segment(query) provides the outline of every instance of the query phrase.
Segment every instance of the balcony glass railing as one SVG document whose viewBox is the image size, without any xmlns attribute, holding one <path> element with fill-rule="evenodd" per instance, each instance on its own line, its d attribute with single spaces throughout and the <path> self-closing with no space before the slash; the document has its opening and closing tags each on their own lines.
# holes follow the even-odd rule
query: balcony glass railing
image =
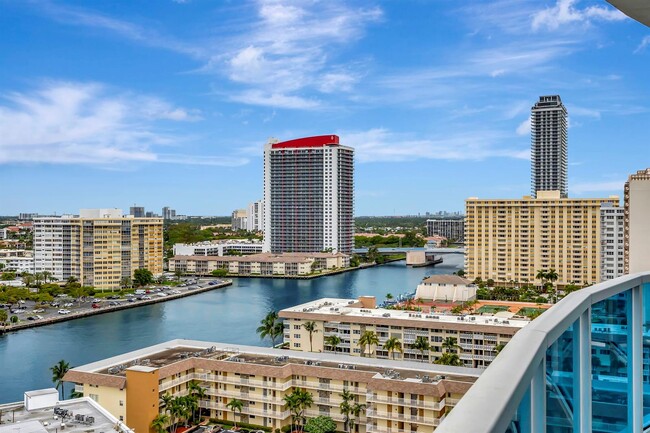
<svg viewBox="0 0 650 433">
<path fill-rule="evenodd" d="M 466 432 L 505 432 L 509 433 L 546 432 L 600 432 L 604 433 L 643 432 L 650 429 L 650 272 L 617 278 L 570 294 L 552 308 L 516 334 L 437 429 L 437 433 Z"/>
</svg>

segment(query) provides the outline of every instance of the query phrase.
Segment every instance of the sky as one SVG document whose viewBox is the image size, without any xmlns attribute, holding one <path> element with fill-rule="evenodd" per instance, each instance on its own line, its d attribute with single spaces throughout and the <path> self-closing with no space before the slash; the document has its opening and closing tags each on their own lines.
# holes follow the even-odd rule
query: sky
<svg viewBox="0 0 650 433">
<path fill-rule="evenodd" d="M 650 144 L 647 133 L 650 120 L 650 29 L 618 12 L 604 1 L 540 0 L 457 1 L 453 0 L 134 0 L 115 2 L 80 0 L 0 0 L 0 216 L 22 212 L 75 213 L 81 208 L 142 206 L 159 213 L 163 205 L 188 215 L 226 215 L 262 197 L 263 145 L 271 136 L 283 141 L 311 135 L 338 134 L 342 144 L 355 147 L 355 211 L 357 215 L 392 215 L 463 210 L 466 197 L 517 198 L 530 193 L 530 109 L 540 95 L 559 94 L 569 113 L 569 194 L 575 197 L 621 196 L 627 175 L 650 166 Z"/>
</svg>

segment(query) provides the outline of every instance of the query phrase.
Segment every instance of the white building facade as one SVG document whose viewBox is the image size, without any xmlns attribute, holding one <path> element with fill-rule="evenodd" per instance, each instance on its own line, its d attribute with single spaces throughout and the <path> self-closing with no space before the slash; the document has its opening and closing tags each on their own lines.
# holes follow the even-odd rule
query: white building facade
<svg viewBox="0 0 650 433">
<path fill-rule="evenodd" d="M 264 229 L 264 200 L 260 200 L 250 203 L 247 208 L 246 223 L 246 227 L 247 231 L 256 232 L 262 232 Z"/>
<path fill-rule="evenodd" d="M 619 277 L 625 274 L 624 247 L 624 208 L 619 207 L 615 207 L 608 203 L 604 203 L 601 207 L 601 281 L 604 281 Z"/>
<path fill-rule="evenodd" d="M 624 246 L 625 250 L 624 255 L 626 273 L 634 273 L 650 270 L 650 177 L 650 168 L 638 171 L 636 174 L 631 175 L 625 185 L 624 199 L 625 217 L 625 241 Z"/>
<path fill-rule="evenodd" d="M 350 254 L 354 244 L 354 149 L 339 144 L 339 137 L 335 135 L 329 135 L 304 138 L 282 142 L 271 140 L 265 145 L 264 166 L 264 250 L 276 253 L 283 252 L 312 252 L 328 250 Z"/>
</svg>

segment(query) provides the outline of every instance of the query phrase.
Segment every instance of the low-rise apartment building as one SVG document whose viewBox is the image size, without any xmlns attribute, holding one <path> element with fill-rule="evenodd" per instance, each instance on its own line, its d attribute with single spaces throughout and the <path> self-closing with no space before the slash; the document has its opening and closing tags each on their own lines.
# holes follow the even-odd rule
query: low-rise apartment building
<svg viewBox="0 0 650 433">
<path fill-rule="evenodd" d="M 514 285 L 524 283 L 542 283 L 536 279 L 537 272 L 554 269 L 558 276 L 556 283 L 560 288 L 569 284 L 584 285 L 599 283 L 601 276 L 601 206 L 607 203 L 616 208 L 620 199 L 616 196 L 605 198 L 562 198 L 559 191 L 540 191 L 535 199 L 527 195 L 520 199 L 488 199 L 470 198 L 466 200 L 465 239 L 465 276 L 471 280 L 479 278 L 485 281 L 491 280 L 500 285 Z"/>
<path fill-rule="evenodd" d="M 232 255 L 232 253 L 245 255 L 254 254 L 259 254 L 263 252 L 263 245 L 261 241 L 241 239 L 231 240 L 224 240 L 208 241 L 189 244 L 179 243 L 173 245 L 173 252 L 175 256 L 190 256 L 194 255 L 211 256 L 221 256 Z"/>
<path fill-rule="evenodd" d="M 275 429 L 290 425 L 293 417 L 283 398 L 296 389 L 305 390 L 312 394 L 313 402 L 306 410 L 305 417 L 330 416 L 337 424 L 337 431 L 343 431 L 344 416 L 340 412 L 341 395 L 345 389 L 354 395 L 354 403 L 367 405 L 356 421 L 354 433 L 431 433 L 444 417 L 473 384 L 481 370 L 407 362 L 382 361 L 374 359 L 361 359 L 343 355 L 299 353 L 276 349 L 185 340 L 174 340 L 72 369 L 65 375 L 65 380 L 76 383 L 76 390 L 95 400 L 137 432 L 151 432 L 150 422 L 165 409 L 161 398 L 165 395 L 180 396 L 187 395 L 189 382 L 196 381 L 205 391 L 205 397 L 198 402 L 201 409 L 212 418 L 248 423 Z M 235 398 L 243 402 L 241 414 L 233 412 L 228 403 Z"/>
<path fill-rule="evenodd" d="M 498 346 L 506 344 L 519 329 L 530 321 L 493 316 L 437 314 L 381 308 L 376 308 L 375 297 L 360 297 L 359 300 L 349 299 L 325 298 L 282 310 L 278 314 L 284 321 L 284 340 L 291 350 L 347 354 L 355 357 L 368 356 L 384 359 L 415 360 L 432 363 L 439 359 L 445 350 L 442 345 L 448 337 L 455 338 L 458 346 L 457 353 L 464 366 L 475 368 L 486 368 L 498 354 Z M 363 348 L 359 343 L 360 336 L 369 331 L 377 335 L 379 344 Z M 401 342 L 402 350 L 390 353 L 382 346 L 390 337 L 395 337 Z M 430 346 L 430 350 L 422 351 L 413 347 L 418 337 L 424 337 Z M 336 348 L 326 343 L 329 336 L 340 337 L 340 342 Z M 310 333 L 305 326 L 307 322 L 315 322 L 315 331 Z"/>
<path fill-rule="evenodd" d="M 8 271 L 13 271 L 17 273 L 21 273 L 25 272 L 30 273 L 34 273 L 34 260 L 33 251 L 20 249 L 0 249 L 0 262 L 3 266 L 3 270 Z"/>
<path fill-rule="evenodd" d="M 250 275 L 271 276 L 276 275 L 301 276 L 308 275 L 316 271 L 326 269 L 337 269 L 349 267 L 349 256 L 341 253 L 264 253 L 245 256 L 175 256 L 169 260 L 169 271 L 174 272 L 178 270 L 186 274 L 209 275 L 216 270 L 222 269 L 233 275 Z"/>
<path fill-rule="evenodd" d="M 121 209 L 82 209 L 79 216 L 65 216 L 36 218 L 34 222 L 34 244 L 35 272 L 48 271 L 56 280 L 63 281 L 72 276 L 76 277 L 84 285 L 92 286 L 100 290 L 120 289 L 123 278 L 132 278 L 135 270 L 145 268 L 155 275 L 161 275 L 163 270 L 163 220 L 159 218 L 135 218 L 131 216 L 123 216 Z"/>
</svg>

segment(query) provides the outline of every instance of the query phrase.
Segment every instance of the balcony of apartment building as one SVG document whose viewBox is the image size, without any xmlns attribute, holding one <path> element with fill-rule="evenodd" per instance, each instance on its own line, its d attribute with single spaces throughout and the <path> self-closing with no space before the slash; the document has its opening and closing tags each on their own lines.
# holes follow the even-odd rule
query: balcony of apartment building
<svg viewBox="0 0 650 433">
<path fill-rule="evenodd" d="M 462 432 L 506 432 L 510 433 L 545 432 L 644 432 L 650 429 L 650 347 L 650 272 L 617 278 L 570 294 L 539 318 L 518 332 L 436 430 L 439 433 Z"/>
</svg>

